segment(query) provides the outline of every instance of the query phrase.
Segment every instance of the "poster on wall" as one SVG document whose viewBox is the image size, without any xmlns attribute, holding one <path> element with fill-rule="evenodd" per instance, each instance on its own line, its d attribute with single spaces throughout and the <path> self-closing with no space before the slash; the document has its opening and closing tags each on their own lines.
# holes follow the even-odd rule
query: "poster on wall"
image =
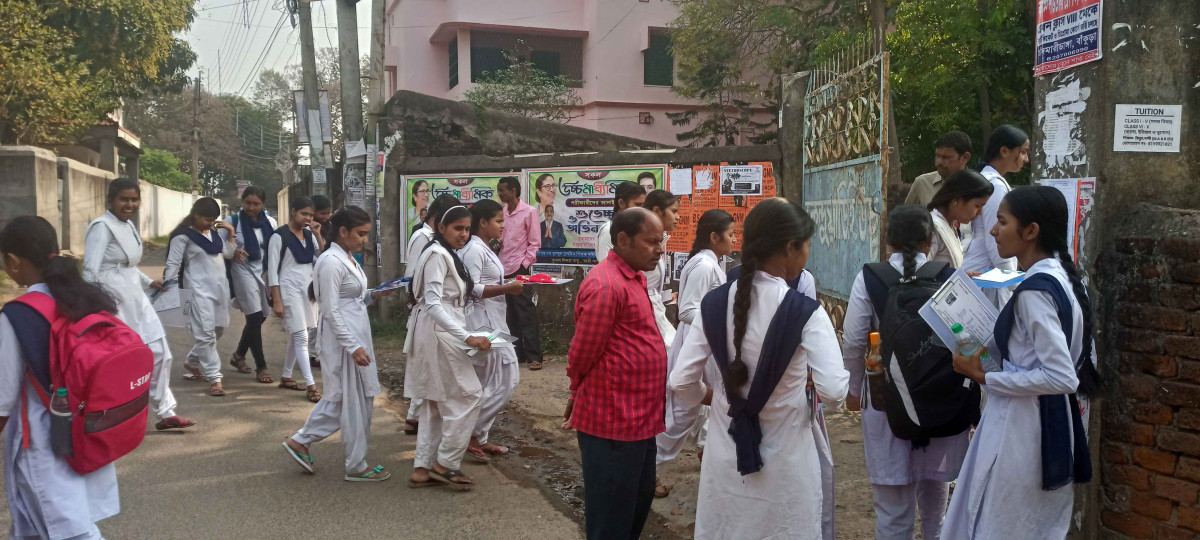
<svg viewBox="0 0 1200 540">
<path fill-rule="evenodd" d="M 684 258 L 676 261 L 681 265 L 693 245 L 699 220 L 708 210 L 719 209 L 729 213 L 734 219 L 734 251 L 741 251 L 744 219 L 752 207 L 765 198 L 778 196 L 772 162 L 756 162 L 744 165 L 709 165 L 670 169 L 670 176 L 673 183 L 683 183 L 686 176 L 691 175 L 690 195 L 680 195 L 679 211 L 676 228 L 667 241 L 667 251 Z M 749 175 L 757 185 L 756 195 L 728 195 L 724 186 L 726 178 L 738 177 L 745 178 L 747 169 L 752 171 Z"/>
<path fill-rule="evenodd" d="M 1100 59 L 1102 55 L 1100 30 L 1102 6 L 1101 0 L 1037 0 L 1037 10 L 1034 76 L 1040 76 L 1057 72 Z"/>
<path fill-rule="evenodd" d="M 403 176 L 401 180 L 401 241 L 401 262 L 405 262 L 408 238 L 424 221 L 430 201 L 442 194 L 453 195 L 466 205 L 485 199 L 491 199 L 499 201 L 496 195 L 496 187 L 501 178 L 509 176 L 521 177 L 515 173 L 480 173 L 478 174 L 449 174 L 421 176 Z M 525 191 L 524 182 L 521 191 Z"/>
<path fill-rule="evenodd" d="M 567 264 L 595 264 L 596 236 L 603 224 L 611 219 L 613 208 L 613 191 L 616 185 L 625 182 L 637 182 L 649 191 L 663 188 L 666 165 L 638 165 L 632 166 L 568 168 L 526 169 L 524 175 L 530 189 L 524 191 L 527 202 L 538 210 L 541 222 L 542 248 L 538 255 L 538 263 Z"/>
<path fill-rule="evenodd" d="M 1086 178 L 1056 179 L 1044 179 L 1038 180 L 1038 184 L 1055 188 L 1063 194 L 1068 206 L 1068 216 L 1069 232 L 1067 240 L 1068 244 L 1068 251 L 1072 253 L 1072 257 L 1078 264 L 1082 241 L 1085 235 L 1087 227 L 1090 223 L 1089 215 L 1092 208 L 1095 188 L 1095 177 Z"/>
</svg>

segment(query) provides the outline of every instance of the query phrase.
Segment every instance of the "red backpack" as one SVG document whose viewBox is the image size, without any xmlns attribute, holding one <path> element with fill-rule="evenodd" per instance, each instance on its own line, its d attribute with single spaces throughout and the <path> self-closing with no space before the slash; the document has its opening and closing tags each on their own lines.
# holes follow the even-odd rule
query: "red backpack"
<svg viewBox="0 0 1200 540">
<path fill-rule="evenodd" d="M 136 449 L 144 438 L 147 425 L 150 381 L 153 368 L 153 354 L 137 333 L 111 313 L 99 312 L 73 322 L 59 315 L 55 301 L 47 294 L 27 293 L 4 306 L 3 312 L 19 330 L 16 334 L 27 363 L 26 370 L 29 377 L 38 382 L 35 386 L 42 403 L 50 410 L 50 396 L 55 389 L 66 387 L 73 416 L 70 421 L 72 455 L 63 457 L 79 475 L 93 472 Z M 30 445 L 29 423 L 24 399 L 25 385 L 22 385 L 23 449 Z"/>
</svg>

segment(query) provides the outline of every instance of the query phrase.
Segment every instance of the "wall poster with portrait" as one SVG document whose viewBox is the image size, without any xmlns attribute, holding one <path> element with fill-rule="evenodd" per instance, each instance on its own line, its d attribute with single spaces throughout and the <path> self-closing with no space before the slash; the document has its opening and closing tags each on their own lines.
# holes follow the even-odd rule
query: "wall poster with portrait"
<svg viewBox="0 0 1200 540">
<path fill-rule="evenodd" d="M 611 219 L 613 210 L 613 191 L 616 185 L 625 182 L 637 182 L 648 190 L 663 188 L 667 165 L 637 165 L 633 166 L 530 169 L 524 171 L 527 184 L 527 202 L 538 210 L 541 221 L 542 247 L 538 255 L 538 262 L 545 264 L 595 264 L 596 236 L 603 224 Z"/>
<path fill-rule="evenodd" d="M 401 262 L 406 262 L 407 245 L 409 237 L 419 228 L 426 218 L 428 206 L 437 196 L 448 193 L 456 197 L 465 205 L 469 206 L 476 201 L 487 199 L 499 200 L 496 193 L 496 188 L 501 178 L 514 176 L 521 180 L 522 192 L 526 192 L 526 185 L 519 173 L 480 173 L 476 174 L 454 174 L 405 176 L 401 176 L 401 227 L 400 252 Z"/>
</svg>

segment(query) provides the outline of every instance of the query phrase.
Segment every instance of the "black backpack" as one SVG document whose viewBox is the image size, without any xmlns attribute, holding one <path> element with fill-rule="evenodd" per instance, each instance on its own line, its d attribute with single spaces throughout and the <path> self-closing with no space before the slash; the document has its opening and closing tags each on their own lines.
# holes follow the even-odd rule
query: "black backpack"
<svg viewBox="0 0 1200 540">
<path fill-rule="evenodd" d="M 980 387 L 953 370 L 953 354 L 917 312 L 955 271 L 943 262 L 928 262 L 918 269 L 914 277 L 906 279 L 887 262 L 864 265 L 864 282 L 880 323 L 881 354 L 885 375 L 884 393 L 889 426 L 897 438 L 911 441 L 915 449 L 927 446 L 931 438 L 946 437 L 959 434 L 978 422 L 980 415 Z"/>
</svg>

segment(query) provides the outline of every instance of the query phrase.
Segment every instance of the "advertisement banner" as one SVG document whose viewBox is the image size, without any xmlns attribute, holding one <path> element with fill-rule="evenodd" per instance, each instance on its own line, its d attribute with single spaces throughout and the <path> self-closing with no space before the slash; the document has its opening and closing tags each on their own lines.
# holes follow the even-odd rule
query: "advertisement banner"
<svg viewBox="0 0 1200 540">
<path fill-rule="evenodd" d="M 1101 0 L 1038 0 L 1037 7 L 1035 63 L 1035 77 L 1057 72 L 1086 63 L 1100 59 L 1102 55 L 1100 30 L 1102 6 Z"/>
<path fill-rule="evenodd" d="M 467 206 L 479 200 L 488 199 L 499 201 L 496 195 L 496 187 L 501 178 L 509 176 L 520 176 L 515 173 L 482 173 L 478 174 L 450 174 L 423 176 L 403 176 L 401 180 L 401 231 L 401 261 L 406 262 L 407 243 L 409 236 L 418 229 L 425 219 L 428 206 L 433 199 L 442 194 L 451 194 Z M 524 182 L 521 191 L 525 191 Z"/>
</svg>

